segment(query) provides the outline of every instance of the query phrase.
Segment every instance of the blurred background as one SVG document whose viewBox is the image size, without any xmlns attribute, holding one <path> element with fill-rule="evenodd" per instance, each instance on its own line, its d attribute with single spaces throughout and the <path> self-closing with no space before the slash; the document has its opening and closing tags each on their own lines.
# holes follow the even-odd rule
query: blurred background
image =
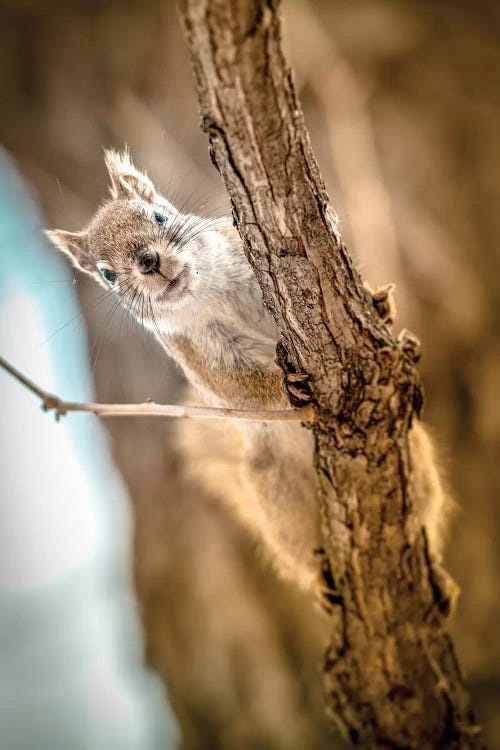
<svg viewBox="0 0 500 750">
<path fill-rule="evenodd" d="M 215 499 L 189 477 L 179 441 L 181 426 L 169 420 L 138 418 L 102 421 L 75 414 L 56 427 L 26 392 L 24 407 L 14 402 L 20 387 L 3 379 L 2 422 L 1 521 L 10 552 L 0 556 L 0 646 L 1 750 L 53 748 L 143 748 L 311 750 L 334 746 L 323 712 L 320 670 L 327 625 L 305 597 L 273 578 L 251 541 Z M 398 327 L 408 326 L 423 341 L 422 373 L 427 393 L 426 420 L 433 426 L 458 508 L 450 536 L 446 564 L 463 590 L 452 628 L 460 660 L 490 748 L 500 748 L 499 529 L 500 399 L 499 282 L 500 200 L 500 16 L 497 0 L 355 0 L 285 0 L 285 40 L 313 144 L 348 244 L 369 284 L 397 283 Z M 225 214 L 229 205 L 201 134 L 187 51 L 173 2 L 166 0 L 65 0 L 0 0 L 0 220 L 0 269 L 10 285 L 0 285 L 1 353 L 68 399 L 94 396 L 101 401 L 182 401 L 184 386 L 181 376 L 151 339 L 102 299 L 98 286 L 72 271 L 40 237 L 40 225 L 76 230 L 85 224 L 108 189 L 101 149 L 129 144 L 134 159 L 172 201 L 211 217 Z M 53 461 L 53 477 L 60 475 L 63 428 L 76 465 L 59 485 L 39 472 Z M 67 632 L 79 621 L 77 657 L 65 660 L 53 633 Z M 51 481 L 49 494 L 33 483 L 29 503 L 15 480 L 20 474 Z M 92 486 L 76 491 L 75 477 L 92 478 Z M 91 680 L 78 677 L 95 660 Z M 39 546 L 48 528 L 55 541 Z M 68 701 L 68 682 L 79 684 Z M 85 624 L 95 613 L 100 627 Z M 65 553 L 54 555 L 63 536 Z M 60 733 L 70 723 L 73 734 Z"/>
</svg>

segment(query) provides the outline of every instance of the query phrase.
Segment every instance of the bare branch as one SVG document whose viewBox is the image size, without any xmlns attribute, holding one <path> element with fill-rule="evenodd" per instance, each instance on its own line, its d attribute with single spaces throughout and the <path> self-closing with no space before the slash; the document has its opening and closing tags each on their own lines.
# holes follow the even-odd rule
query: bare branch
<svg viewBox="0 0 500 750">
<path fill-rule="evenodd" d="M 312 407 L 306 406 L 300 409 L 278 410 L 274 411 L 262 410 L 245 410 L 196 406 L 172 405 L 158 404 L 152 401 L 134 404 L 114 404 L 69 402 L 49 393 L 41 388 L 2 357 L 0 357 L 0 366 L 42 400 L 42 408 L 46 411 L 54 411 L 57 419 L 69 412 L 88 412 L 102 417 L 125 416 L 161 416 L 165 417 L 215 419 L 251 421 L 290 421 L 313 422 L 315 418 Z"/>
</svg>

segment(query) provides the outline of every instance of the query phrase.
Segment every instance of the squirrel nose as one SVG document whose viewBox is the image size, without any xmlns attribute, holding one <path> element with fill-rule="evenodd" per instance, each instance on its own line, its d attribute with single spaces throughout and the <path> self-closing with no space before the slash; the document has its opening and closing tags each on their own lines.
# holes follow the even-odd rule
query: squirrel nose
<svg viewBox="0 0 500 750">
<path fill-rule="evenodd" d="M 145 250 L 138 256 L 137 261 L 138 267 L 140 272 L 144 274 L 152 273 L 158 271 L 160 266 L 160 261 L 159 254 L 155 251 L 149 250 Z"/>
</svg>

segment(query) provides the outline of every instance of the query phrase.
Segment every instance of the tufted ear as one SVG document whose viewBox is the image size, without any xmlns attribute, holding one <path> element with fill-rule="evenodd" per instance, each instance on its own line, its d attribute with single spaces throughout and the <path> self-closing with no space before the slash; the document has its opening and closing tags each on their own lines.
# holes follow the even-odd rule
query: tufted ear
<svg viewBox="0 0 500 750">
<path fill-rule="evenodd" d="M 146 174 L 140 172 L 133 164 L 128 149 L 121 153 L 113 150 L 105 150 L 105 162 L 110 176 L 111 182 L 110 191 L 112 198 L 133 198 L 138 197 L 151 203 L 155 201 L 156 197 L 156 191 L 151 181 Z"/>
<path fill-rule="evenodd" d="M 45 230 L 45 234 L 50 241 L 54 245 L 67 256 L 68 256 L 75 267 L 88 273 L 92 273 L 95 269 L 89 260 L 87 241 L 87 236 L 84 231 L 75 233 L 62 230 Z"/>
</svg>

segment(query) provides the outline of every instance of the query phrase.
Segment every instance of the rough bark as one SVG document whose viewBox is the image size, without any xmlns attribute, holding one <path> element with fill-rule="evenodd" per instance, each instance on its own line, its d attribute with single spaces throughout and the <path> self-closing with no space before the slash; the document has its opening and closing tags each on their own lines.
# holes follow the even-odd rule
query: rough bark
<svg viewBox="0 0 500 750">
<path fill-rule="evenodd" d="M 232 204 L 234 217 L 267 303 L 276 318 L 292 367 L 310 374 L 312 397 L 319 416 L 315 428 L 318 496 L 322 514 L 324 539 L 336 590 L 331 637 L 324 664 L 327 704 L 335 725 L 354 745 L 377 748 L 475 748 L 482 747 L 451 642 L 435 600 L 436 592 L 424 533 L 414 523 L 408 490 L 409 462 L 407 432 L 421 404 L 421 390 L 413 362 L 377 318 L 368 294 L 341 240 L 317 164 L 312 153 L 290 71 L 282 53 L 276 3 L 253 0 L 183 0 L 181 12 L 191 50 L 204 129 L 209 136 L 211 157 L 224 179 Z"/>
</svg>

